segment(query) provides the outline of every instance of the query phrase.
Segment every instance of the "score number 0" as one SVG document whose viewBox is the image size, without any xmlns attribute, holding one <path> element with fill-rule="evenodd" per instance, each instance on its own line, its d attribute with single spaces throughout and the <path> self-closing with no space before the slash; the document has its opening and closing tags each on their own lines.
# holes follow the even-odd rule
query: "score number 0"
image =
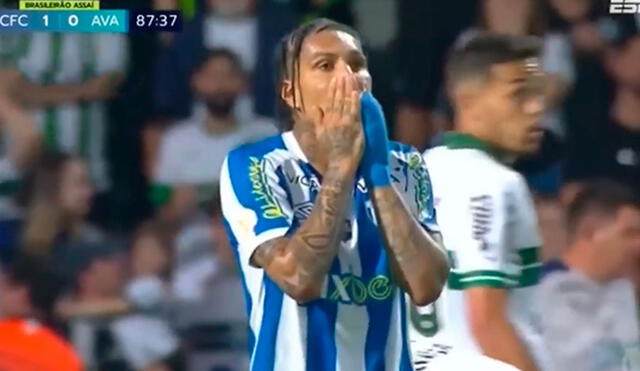
<svg viewBox="0 0 640 371">
<path fill-rule="evenodd" d="M 68 24 L 71 26 L 77 26 L 79 22 L 77 15 L 73 14 L 68 17 Z M 49 16 L 50 15 L 47 14 L 43 15 L 43 20 L 45 27 L 48 27 L 49 25 Z"/>
</svg>

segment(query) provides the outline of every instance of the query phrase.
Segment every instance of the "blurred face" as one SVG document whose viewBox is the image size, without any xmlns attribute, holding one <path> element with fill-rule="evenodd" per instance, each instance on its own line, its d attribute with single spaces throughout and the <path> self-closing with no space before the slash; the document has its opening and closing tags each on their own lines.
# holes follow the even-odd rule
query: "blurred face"
<svg viewBox="0 0 640 371">
<path fill-rule="evenodd" d="M 29 306 L 30 308 L 28 291 L 25 286 L 16 285 L 3 273 L 0 277 L 0 317 L 19 317 L 28 314 Z"/>
<path fill-rule="evenodd" d="M 225 57 L 210 58 L 195 74 L 193 78 L 193 86 L 196 93 L 206 105 L 210 113 L 215 116 L 226 116 L 231 113 L 240 94 L 244 91 L 245 83 L 243 74 L 239 67 L 235 65 L 231 60 Z"/>
<path fill-rule="evenodd" d="M 592 6 L 592 0 L 550 0 L 551 5 L 560 16 L 567 21 L 573 23 L 582 20 L 586 18 Z"/>
<path fill-rule="evenodd" d="M 209 9 L 212 13 L 223 16 L 235 16 L 251 14 L 253 12 L 256 0 L 208 0 Z"/>
<path fill-rule="evenodd" d="M 125 280 L 123 261 L 118 257 L 108 257 L 99 259 L 93 262 L 85 273 L 83 279 L 83 285 L 84 294 L 93 298 L 113 298 L 121 295 Z"/>
<path fill-rule="evenodd" d="M 84 217 L 89 213 L 94 190 L 92 184 L 88 170 L 82 160 L 76 159 L 72 159 L 65 164 L 63 168 L 63 173 L 61 178 L 60 191 L 60 204 L 63 210 L 70 215 L 76 217 Z"/>
<path fill-rule="evenodd" d="M 169 266 L 169 255 L 162 245 L 159 239 L 154 234 L 148 233 L 140 236 L 136 240 L 132 250 L 131 263 L 134 275 L 138 276 L 155 275 L 160 275 L 167 271 Z"/>
<path fill-rule="evenodd" d="M 538 60 L 533 59 L 529 61 L 518 61 L 500 64 L 492 66 L 490 76 L 475 93 L 469 104 L 470 111 L 474 117 L 474 121 L 483 123 L 483 127 L 490 128 L 491 144 L 504 151 L 514 154 L 524 154 L 534 152 L 539 148 L 543 133 L 539 125 L 539 121 L 544 109 L 543 83 L 544 78 L 540 71 Z"/>
<path fill-rule="evenodd" d="M 302 121 L 311 122 L 310 117 L 307 113 L 315 106 L 321 106 L 326 99 L 330 81 L 335 76 L 341 74 L 351 74 L 356 76 L 360 90 L 369 90 L 371 86 L 371 76 L 368 70 L 366 59 L 361 49 L 359 41 L 348 33 L 341 31 L 323 31 L 307 37 L 302 47 L 299 62 L 299 78 L 297 82 L 285 81 L 282 88 L 282 97 L 290 107 L 295 108 Z M 292 94 L 295 89 L 295 102 Z M 294 89 L 292 83 L 297 83 Z"/>
<path fill-rule="evenodd" d="M 611 278 L 619 277 L 631 272 L 640 257 L 640 210 L 633 207 L 622 207 L 617 213 L 615 218 L 607 224 L 606 220 L 599 229 L 594 231 L 592 243 L 603 253 L 599 254 L 599 263 L 606 271 L 610 273 Z"/>
<path fill-rule="evenodd" d="M 626 85 L 640 90 L 640 68 L 636 67 L 640 64 L 640 37 L 633 37 L 620 52 L 614 54 L 609 61 L 609 67 L 613 74 L 619 84 Z"/>
<path fill-rule="evenodd" d="M 513 35 L 524 35 L 527 33 L 531 19 L 533 10 L 531 0 L 485 0 L 483 9 L 487 27 L 489 31 L 497 33 Z"/>
</svg>

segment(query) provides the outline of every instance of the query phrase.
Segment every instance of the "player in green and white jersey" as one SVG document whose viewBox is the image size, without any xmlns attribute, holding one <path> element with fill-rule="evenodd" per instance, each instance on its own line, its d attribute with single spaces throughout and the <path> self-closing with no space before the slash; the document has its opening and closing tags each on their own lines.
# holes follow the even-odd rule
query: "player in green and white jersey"
<svg viewBox="0 0 640 371">
<path fill-rule="evenodd" d="M 510 168 L 508 164 L 520 155 L 538 150 L 542 135 L 538 121 L 544 110 L 544 80 L 538 61 L 540 47 L 537 39 L 510 36 L 480 35 L 453 52 L 448 67 L 448 86 L 454 108 L 456 131 L 445 135 L 444 145 L 425 152 L 425 160 L 431 177 L 437 216 L 452 268 L 447 287 L 434 307 L 414 310 L 411 316 L 414 325 L 412 350 L 416 370 L 493 370 L 512 369 L 506 363 L 524 371 L 541 370 L 544 351 L 537 337 L 534 290 L 538 280 L 539 263 L 538 249 L 541 244 L 533 202 L 523 176 Z M 501 361 L 502 366 L 492 366 L 489 358 Z M 488 367 L 479 366 L 488 361 Z"/>
</svg>

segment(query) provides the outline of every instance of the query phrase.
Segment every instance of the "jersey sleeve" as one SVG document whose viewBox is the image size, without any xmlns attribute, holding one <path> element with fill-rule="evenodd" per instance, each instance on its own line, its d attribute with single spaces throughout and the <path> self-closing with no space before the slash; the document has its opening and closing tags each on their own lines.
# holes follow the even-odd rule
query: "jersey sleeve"
<svg viewBox="0 0 640 371">
<path fill-rule="evenodd" d="M 458 290 L 474 287 L 514 288 L 519 285 L 520 268 L 517 249 L 513 237 L 518 221 L 514 184 L 490 182 L 486 180 L 468 184 L 468 190 L 461 198 L 441 199 L 441 214 L 446 212 L 449 225 L 444 237 L 444 242 L 448 252 L 452 268 L 449 283 L 449 288 Z"/>
<path fill-rule="evenodd" d="M 519 286 L 522 287 L 530 286 L 539 283 L 540 270 L 542 265 L 540 252 L 542 244 L 542 239 L 540 235 L 536 209 L 529 190 L 525 180 L 519 176 L 515 184 L 514 191 L 515 212 L 517 216 L 517 222 L 514 226 L 513 237 L 513 245 L 517 250 L 517 257 L 515 258 L 519 267 Z"/>
<path fill-rule="evenodd" d="M 90 35 L 94 47 L 95 53 L 94 57 L 96 65 L 96 70 L 97 74 L 101 74 L 111 72 L 125 73 L 127 68 L 128 54 L 128 40 L 124 35 L 111 33 L 113 34 L 100 34 Z"/>
<path fill-rule="evenodd" d="M 236 149 L 230 153 L 225 160 L 222 168 L 220 180 L 220 191 L 223 214 L 232 244 L 237 250 L 242 264 L 248 264 L 256 248 L 266 241 L 286 235 L 292 225 L 293 213 L 286 191 L 281 184 L 280 179 L 272 163 L 266 158 L 250 156 Z"/>
<path fill-rule="evenodd" d="M 390 174 L 393 186 L 400 194 L 414 216 L 427 231 L 431 232 L 440 232 L 436 220 L 436 213 L 434 207 L 432 187 L 427 167 L 421 154 L 416 149 L 411 148 L 404 151 L 392 151 Z"/>
</svg>

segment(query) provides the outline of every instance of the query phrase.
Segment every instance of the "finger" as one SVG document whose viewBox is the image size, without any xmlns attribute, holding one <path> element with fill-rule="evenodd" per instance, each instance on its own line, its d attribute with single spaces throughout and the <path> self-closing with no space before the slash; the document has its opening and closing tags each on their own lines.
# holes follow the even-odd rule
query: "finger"
<svg viewBox="0 0 640 371">
<path fill-rule="evenodd" d="M 355 82 L 352 74 L 348 74 L 346 78 L 344 90 L 344 102 L 341 113 L 345 115 L 349 115 L 353 106 L 352 95 L 353 90 L 354 92 Z"/>
<path fill-rule="evenodd" d="M 324 114 L 323 110 L 318 106 L 314 106 L 311 110 L 311 114 L 313 122 L 317 125 L 314 126 L 318 129 L 320 125 L 323 122 Z"/>
<path fill-rule="evenodd" d="M 332 108 L 334 113 L 338 113 L 338 114 L 342 111 L 344 103 L 344 99 L 345 77 L 344 75 L 339 75 L 337 81 L 336 92 Z"/>
<path fill-rule="evenodd" d="M 351 94 L 351 105 L 349 114 L 353 117 L 360 119 L 357 121 L 361 121 L 361 92 L 357 91 L 353 91 Z"/>
<path fill-rule="evenodd" d="M 330 112 L 332 109 L 335 98 L 337 85 L 337 78 L 334 76 L 331 80 L 329 84 L 325 102 L 324 102 L 323 106 L 324 112 Z"/>
</svg>

